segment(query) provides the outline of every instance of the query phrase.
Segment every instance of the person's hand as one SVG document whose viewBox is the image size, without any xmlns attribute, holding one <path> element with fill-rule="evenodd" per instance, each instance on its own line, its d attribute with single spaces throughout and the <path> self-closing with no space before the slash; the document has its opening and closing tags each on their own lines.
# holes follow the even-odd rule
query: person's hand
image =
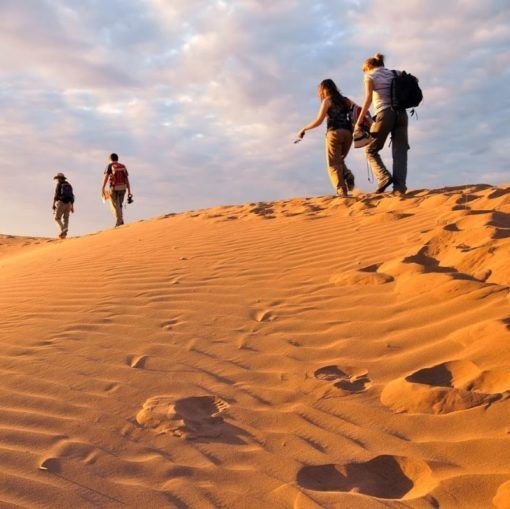
<svg viewBox="0 0 510 509">
<path fill-rule="evenodd" d="M 74 213 L 75 209 L 74 210 L 74 205 L 71 205 L 70 210 L 71 213 Z"/>
<path fill-rule="evenodd" d="M 54 212 L 56 210 L 56 206 L 57 205 L 53 204 L 52 209 Z"/>
<path fill-rule="evenodd" d="M 300 130 L 302 131 L 299 131 L 294 141 L 294 144 L 296 144 L 300 142 L 303 138 L 305 134 L 305 130 Z"/>
</svg>

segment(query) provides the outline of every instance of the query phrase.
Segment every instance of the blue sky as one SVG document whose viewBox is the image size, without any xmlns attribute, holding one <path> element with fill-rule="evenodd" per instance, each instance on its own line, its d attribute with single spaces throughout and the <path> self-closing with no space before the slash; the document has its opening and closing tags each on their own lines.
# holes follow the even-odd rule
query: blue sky
<svg viewBox="0 0 510 509">
<path fill-rule="evenodd" d="M 482 182 L 496 184 L 508 181 L 510 97 L 507 91 L 510 77 L 510 3 L 506 0 L 340 0 L 336 1 L 280 0 L 0 0 L 0 199 L 0 234 L 56 235 L 50 209 L 56 171 L 66 172 L 77 193 L 76 213 L 71 222 L 71 234 L 82 234 L 112 226 L 112 219 L 98 192 L 109 152 L 116 151 L 131 172 L 135 201 L 126 211 L 130 221 L 171 212 L 228 204 L 332 193 L 325 168 L 322 127 L 307 134 L 302 144 L 292 145 L 295 132 L 314 117 L 319 106 L 315 89 L 322 78 L 333 78 L 347 96 L 361 103 L 363 91 L 361 66 L 364 59 L 379 50 L 386 55 L 388 67 L 407 70 L 418 76 L 425 96 L 418 118 L 410 121 L 409 187 L 419 188 Z M 363 152 L 352 149 L 348 161 L 362 190 L 371 191 Z"/>
</svg>

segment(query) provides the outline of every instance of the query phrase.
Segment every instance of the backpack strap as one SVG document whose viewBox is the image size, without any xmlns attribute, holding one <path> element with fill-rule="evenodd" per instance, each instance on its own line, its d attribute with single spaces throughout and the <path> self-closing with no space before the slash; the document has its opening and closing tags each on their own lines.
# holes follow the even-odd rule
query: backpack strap
<svg viewBox="0 0 510 509">
<path fill-rule="evenodd" d="M 395 106 L 394 108 L 395 100 L 395 80 L 398 76 L 397 72 L 396 70 L 392 70 L 393 78 L 390 85 L 390 92 L 391 110 L 396 111 Z"/>
</svg>

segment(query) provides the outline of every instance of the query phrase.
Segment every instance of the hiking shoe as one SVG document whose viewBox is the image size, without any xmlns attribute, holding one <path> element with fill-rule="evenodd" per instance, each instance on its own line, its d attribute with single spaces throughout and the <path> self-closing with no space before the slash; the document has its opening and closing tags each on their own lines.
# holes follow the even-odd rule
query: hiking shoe
<svg viewBox="0 0 510 509">
<path fill-rule="evenodd" d="M 394 196 L 401 197 L 405 197 L 406 194 L 405 191 L 400 190 L 396 189 L 394 189 L 392 193 Z"/>
<path fill-rule="evenodd" d="M 384 192 L 393 182 L 393 180 L 391 176 L 389 176 L 388 179 L 381 182 L 375 192 L 376 194 L 380 194 Z"/>
</svg>

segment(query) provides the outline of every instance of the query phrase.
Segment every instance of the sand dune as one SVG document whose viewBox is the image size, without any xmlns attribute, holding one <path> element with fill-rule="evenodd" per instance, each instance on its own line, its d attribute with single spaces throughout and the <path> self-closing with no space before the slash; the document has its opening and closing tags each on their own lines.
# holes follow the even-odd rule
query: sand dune
<svg viewBox="0 0 510 509">
<path fill-rule="evenodd" d="M 9 256 L 20 254 L 21 250 L 24 254 L 32 247 L 36 247 L 43 244 L 55 242 L 55 239 L 40 238 L 34 237 L 20 237 L 12 235 L 0 235 L 0 259 Z"/>
<path fill-rule="evenodd" d="M 0 295 L 0 507 L 42 507 L 309 508 L 510 508 L 510 187 L 477 186 L 415 191 L 405 198 L 363 195 L 347 200 L 325 197 L 224 207 L 165 216 L 93 235 L 61 241 L 0 237 L 2 288 Z"/>
</svg>

